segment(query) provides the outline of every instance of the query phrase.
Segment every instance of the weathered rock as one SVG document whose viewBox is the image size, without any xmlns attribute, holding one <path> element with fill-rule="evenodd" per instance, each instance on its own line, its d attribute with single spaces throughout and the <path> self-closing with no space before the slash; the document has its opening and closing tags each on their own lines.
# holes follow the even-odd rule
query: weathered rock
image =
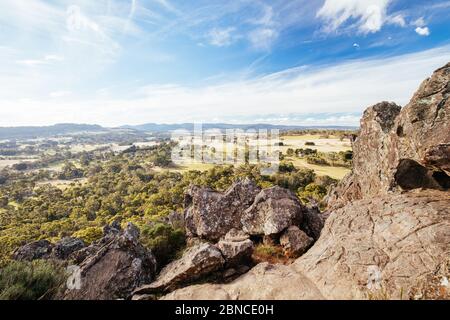
<svg viewBox="0 0 450 320">
<path fill-rule="evenodd" d="M 73 253 L 84 248 L 85 246 L 84 242 L 80 239 L 68 237 L 65 237 L 56 243 L 54 247 L 51 255 L 57 259 L 65 260 L 69 258 Z"/>
<path fill-rule="evenodd" d="M 303 213 L 303 217 L 300 229 L 304 231 L 307 235 L 315 240 L 319 238 L 324 225 L 326 216 L 320 212 L 320 210 L 316 207 L 310 207 Z"/>
<path fill-rule="evenodd" d="M 164 299 L 280 299 L 325 298 L 329 299 L 400 298 L 448 298 L 448 288 L 450 240 L 450 200 L 448 190 L 448 170 L 449 166 L 448 147 L 450 140 L 450 63 L 435 72 L 432 77 L 423 83 L 409 104 L 401 110 L 396 104 L 383 103 L 370 108 L 364 113 L 359 137 L 353 141 L 354 161 L 352 173 L 342 180 L 334 191 L 329 194 L 327 218 L 319 239 L 306 253 L 290 266 L 257 266 L 245 275 L 226 285 L 203 285 L 184 288 L 167 295 Z"/>
<path fill-rule="evenodd" d="M 354 156 L 352 173 L 343 180 L 336 189 L 331 192 L 328 198 L 328 206 L 330 210 L 341 207 L 354 200 L 373 197 L 400 189 L 407 190 L 413 188 L 448 189 L 450 184 L 449 170 L 450 164 L 450 98 L 450 63 L 434 72 L 432 77 L 424 81 L 407 106 L 400 110 L 396 104 L 384 102 L 367 109 L 361 121 L 361 131 L 358 137 L 353 143 Z M 415 179 L 417 173 L 421 180 L 411 185 L 410 181 Z"/>
<path fill-rule="evenodd" d="M 280 233 L 285 229 L 292 225 L 299 225 L 302 221 L 303 215 L 307 208 L 301 204 L 296 196 L 290 191 L 276 186 L 261 191 L 256 197 L 254 203 L 245 211 L 241 221 L 244 231 L 251 235 L 275 235 Z"/>
<path fill-rule="evenodd" d="M 104 237 L 95 243 L 85 249 L 79 250 L 89 254 L 79 266 L 81 274 L 81 289 L 67 289 L 62 298 L 64 299 L 87 300 L 100 300 L 123 299 L 129 298 L 133 290 L 139 286 L 151 282 L 154 278 L 156 270 L 156 262 L 154 257 L 151 252 L 143 247 L 139 242 L 139 230 L 133 225 L 129 223 L 124 231 L 121 230 L 119 225 L 115 224 L 104 229 L 105 233 Z"/>
<path fill-rule="evenodd" d="M 250 261 L 252 253 L 254 248 L 253 243 L 245 233 L 235 229 L 231 229 L 224 238 L 218 242 L 217 246 L 222 253 L 225 258 L 226 264 L 228 266 L 235 266 L 247 263 Z"/>
<path fill-rule="evenodd" d="M 271 265 L 267 263 L 263 263 L 258 265 L 247 273 L 232 282 L 228 284 L 211 284 L 197 285 L 177 290 L 163 297 L 162 300 L 297 300 L 302 299 L 315 300 L 324 298 L 320 292 L 310 280 L 301 274 L 292 270 L 289 266 L 279 265 Z"/>
<path fill-rule="evenodd" d="M 187 234 L 191 236 L 195 236 L 214 241 L 218 240 L 227 233 L 230 229 L 234 228 L 241 229 L 241 217 L 244 210 L 249 207 L 260 190 L 250 179 L 245 179 L 235 183 L 224 193 L 218 192 L 211 189 L 194 186 L 190 187 L 185 196 L 185 219 Z"/>
<path fill-rule="evenodd" d="M 148 285 L 142 286 L 135 290 L 134 295 L 149 294 L 162 292 L 166 292 L 172 290 L 208 275 L 224 266 L 225 261 L 219 249 L 208 243 L 204 243 L 190 248 L 189 248 L 180 259 L 172 262 L 164 268 L 163 268 L 156 281 Z"/>
<path fill-rule="evenodd" d="M 320 238 L 311 249 L 294 263 L 294 268 L 314 282 L 326 298 L 335 299 L 354 299 L 367 298 L 377 293 L 376 287 L 390 298 L 395 299 L 408 296 L 408 292 L 424 277 L 434 272 L 444 259 L 448 259 L 450 250 L 450 200 L 448 192 L 432 190 L 415 190 L 398 194 L 393 194 L 356 201 L 332 213 L 326 223 Z M 370 290 L 367 286 L 374 269 L 379 283 Z"/>
<path fill-rule="evenodd" d="M 30 261 L 38 259 L 46 259 L 50 258 L 53 249 L 53 245 L 49 241 L 45 240 L 39 240 L 25 245 L 15 250 L 13 254 L 13 259 L 20 261 Z"/>
<path fill-rule="evenodd" d="M 285 254 L 291 257 L 295 257 L 296 258 L 300 256 L 307 251 L 314 241 L 314 239 L 310 237 L 304 232 L 295 226 L 291 226 L 281 235 L 280 239 L 280 243 L 283 247 Z"/>
</svg>

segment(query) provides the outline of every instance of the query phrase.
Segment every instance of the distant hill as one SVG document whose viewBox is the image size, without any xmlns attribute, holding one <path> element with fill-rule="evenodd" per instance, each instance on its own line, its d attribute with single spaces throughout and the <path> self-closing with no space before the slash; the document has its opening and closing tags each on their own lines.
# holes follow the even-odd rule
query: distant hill
<svg viewBox="0 0 450 320">
<path fill-rule="evenodd" d="M 242 130 L 254 129 L 258 130 L 259 129 L 278 129 L 283 131 L 290 130 L 320 129 L 347 130 L 351 130 L 356 129 L 356 127 L 346 126 L 306 126 L 284 125 L 260 124 L 237 124 L 215 123 L 206 123 L 202 125 L 203 129 L 244 129 Z M 121 127 L 123 128 L 132 129 L 141 131 L 156 132 L 164 132 L 182 129 L 192 131 L 194 127 L 194 123 L 170 124 L 164 124 L 148 123 L 146 124 L 130 126 L 129 125 Z"/>
<path fill-rule="evenodd" d="M 96 132 L 109 130 L 98 125 L 76 124 L 67 124 L 58 124 L 50 126 L 33 126 L 11 127 L 0 127 L 0 139 L 23 139 L 38 138 L 54 136 L 60 135 L 71 134 L 81 132 Z"/>
</svg>

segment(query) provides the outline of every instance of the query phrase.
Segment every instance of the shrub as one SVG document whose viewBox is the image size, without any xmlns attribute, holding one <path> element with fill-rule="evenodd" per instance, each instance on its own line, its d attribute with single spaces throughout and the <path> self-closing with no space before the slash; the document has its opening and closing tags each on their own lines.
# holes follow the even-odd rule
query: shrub
<svg viewBox="0 0 450 320">
<path fill-rule="evenodd" d="M 315 143 L 313 142 L 308 142 L 310 141 L 306 142 L 305 141 L 305 146 L 315 146 Z"/>
<path fill-rule="evenodd" d="M 159 266 L 163 266 L 173 259 L 177 253 L 185 244 L 185 235 L 182 229 L 173 229 L 170 225 L 162 223 L 157 223 L 152 226 L 145 225 L 141 230 L 141 241 L 147 248 L 151 249 L 157 260 Z"/>
<path fill-rule="evenodd" d="M 103 229 L 100 227 L 88 227 L 88 228 L 80 230 L 76 232 L 72 235 L 73 237 L 78 238 L 82 240 L 87 244 L 90 244 L 95 241 L 99 239 L 103 236 Z"/>
<path fill-rule="evenodd" d="M 283 252 L 283 251 L 282 247 L 268 244 L 263 244 L 261 243 L 256 246 L 253 254 L 252 257 L 255 263 L 267 262 L 272 263 L 285 263 L 287 259 L 286 258 Z"/>
<path fill-rule="evenodd" d="M 66 275 L 63 268 L 50 261 L 38 260 L 29 262 L 12 261 L 0 271 L 0 300 L 27 300 L 50 299 L 57 293 L 59 289 L 66 279 Z"/>
</svg>

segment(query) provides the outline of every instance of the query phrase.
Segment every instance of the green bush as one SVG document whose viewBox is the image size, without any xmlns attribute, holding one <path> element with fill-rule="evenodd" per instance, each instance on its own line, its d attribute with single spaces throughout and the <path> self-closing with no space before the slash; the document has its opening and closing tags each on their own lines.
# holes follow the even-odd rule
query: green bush
<svg viewBox="0 0 450 320">
<path fill-rule="evenodd" d="M 90 244 L 95 241 L 100 239 L 103 235 L 103 229 L 100 227 L 88 227 L 88 228 L 80 230 L 76 232 L 72 235 L 74 238 L 78 238 L 84 241 L 85 243 Z"/>
<path fill-rule="evenodd" d="M 174 258 L 177 253 L 185 244 L 185 235 L 182 229 L 173 229 L 170 225 L 162 223 L 157 223 L 152 226 L 143 226 L 141 234 L 141 241 L 147 248 L 151 249 L 157 260 L 159 266 L 165 265 Z"/>
<path fill-rule="evenodd" d="M 58 290 L 64 283 L 66 279 L 66 274 L 63 268 L 58 266 L 53 262 L 41 260 L 37 260 L 32 262 L 26 262 L 12 261 L 6 266 L 0 270 L 0 300 L 27 300 L 50 299 L 56 294 Z"/>
</svg>

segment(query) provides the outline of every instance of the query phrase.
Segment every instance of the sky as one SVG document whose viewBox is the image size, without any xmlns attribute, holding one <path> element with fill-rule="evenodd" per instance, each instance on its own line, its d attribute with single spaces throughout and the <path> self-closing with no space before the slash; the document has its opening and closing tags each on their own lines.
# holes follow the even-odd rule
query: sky
<svg viewBox="0 0 450 320">
<path fill-rule="evenodd" d="M 358 125 L 361 114 L 370 105 L 386 100 L 406 105 L 421 82 L 439 67 L 450 61 L 450 0 L 222 0 L 0 0 L 0 126 L 43 125 L 58 123 L 89 123 L 113 126 L 149 123 L 211 122 L 293 124 L 298 125 Z"/>
</svg>

